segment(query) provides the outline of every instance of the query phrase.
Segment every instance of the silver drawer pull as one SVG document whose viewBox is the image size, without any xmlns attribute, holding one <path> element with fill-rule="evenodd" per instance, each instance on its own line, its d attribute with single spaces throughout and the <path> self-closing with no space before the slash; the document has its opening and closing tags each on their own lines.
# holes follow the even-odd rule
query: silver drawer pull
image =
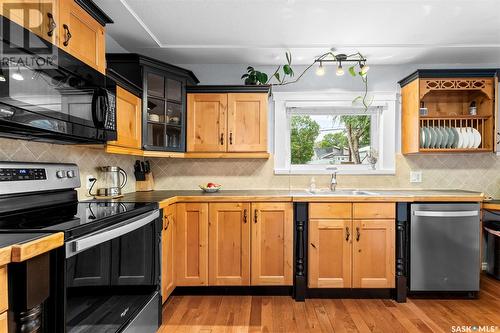
<svg viewBox="0 0 500 333">
<path fill-rule="evenodd" d="M 463 217 L 478 216 L 479 212 L 476 210 L 472 211 L 414 211 L 414 215 L 416 216 L 429 217 Z"/>
</svg>

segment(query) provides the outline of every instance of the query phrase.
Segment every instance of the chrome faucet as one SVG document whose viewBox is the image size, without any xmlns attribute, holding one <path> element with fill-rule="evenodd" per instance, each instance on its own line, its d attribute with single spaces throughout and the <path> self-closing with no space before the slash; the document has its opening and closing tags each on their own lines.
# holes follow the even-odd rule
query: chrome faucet
<svg viewBox="0 0 500 333">
<path fill-rule="evenodd" d="M 331 175 L 330 187 L 330 191 L 332 191 L 332 192 L 336 190 L 337 182 L 337 170 L 339 170 L 335 167 L 328 167 L 327 170 L 329 170 L 333 171 Z"/>
</svg>

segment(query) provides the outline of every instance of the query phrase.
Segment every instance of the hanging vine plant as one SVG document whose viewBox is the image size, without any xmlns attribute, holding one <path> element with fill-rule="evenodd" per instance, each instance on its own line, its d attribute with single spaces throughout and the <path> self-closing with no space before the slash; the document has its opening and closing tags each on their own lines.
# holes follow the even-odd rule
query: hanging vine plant
<svg viewBox="0 0 500 333">
<path fill-rule="evenodd" d="M 366 64 L 366 58 L 359 52 L 347 55 L 343 54 L 335 54 L 330 51 L 325 53 L 318 57 L 309 65 L 303 70 L 301 74 L 295 77 L 295 73 L 292 67 L 292 55 L 290 51 L 285 52 L 287 63 L 283 65 L 279 65 L 272 75 L 257 70 L 251 66 L 247 66 L 247 72 L 240 77 L 244 80 L 245 85 L 260 85 L 283 86 L 298 82 L 308 71 L 318 63 L 317 75 L 324 75 L 323 63 L 334 62 L 338 63 L 337 71 L 337 75 L 341 76 L 345 73 L 342 67 L 342 62 L 346 63 L 350 62 L 354 64 L 347 68 L 349 73 L 352 77 L 359 77 L 363 84 L 364 90 L 363 95 L 358 96 L 353 100 L 353 104 L 361 103 L 366 112 L 370 106 L 373 100 L 368 101 L 368 77 L 367 73 L 369 68 Z"/>
</svg>

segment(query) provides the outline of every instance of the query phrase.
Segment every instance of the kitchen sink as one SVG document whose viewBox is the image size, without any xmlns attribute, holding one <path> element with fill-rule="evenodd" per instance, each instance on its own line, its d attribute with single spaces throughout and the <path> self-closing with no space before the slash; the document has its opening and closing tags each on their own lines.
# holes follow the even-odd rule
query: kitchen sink
<svg viewBox="0 0 500 333">
<path fill-rule="evenodd" d="M 379 193 L 370 191 L 352 189 L 354 190 L 348 189 L 340 189 L 333 191 L 332 191 L 328 189 L 321 189 L 314 192 L 307 190 L 307 193 L 313 195 L 317 195 L 322 196 L 326 195 L 331 196 L 372 196 L 379 195 Z"/>
</svg>

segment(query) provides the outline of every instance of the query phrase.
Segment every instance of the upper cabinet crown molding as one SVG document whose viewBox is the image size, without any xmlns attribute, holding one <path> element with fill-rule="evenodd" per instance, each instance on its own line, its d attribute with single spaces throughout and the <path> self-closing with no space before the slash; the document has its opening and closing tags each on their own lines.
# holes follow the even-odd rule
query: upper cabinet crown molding
<svg viewBox="0 0 500 333">
<path fill-rule="evenodd" d="M 407 85 L 416 79 L 431 78 L 468 78 L 475 77 L 473 78 L 489 77 L 500 76 L 500 69 L 484 69 L 478 68 L 476 69 L 419 69 L 415 71 L 399 81 L 398 80 L 398 84 L 402 87 Z"/>
<path fill-rule="evenodd" d="M 271 85 L 198 85 L 196 86 L 187 86 L 186 90 L 188 94 L 189 93 L 271 93 Z"/>
</svg>

